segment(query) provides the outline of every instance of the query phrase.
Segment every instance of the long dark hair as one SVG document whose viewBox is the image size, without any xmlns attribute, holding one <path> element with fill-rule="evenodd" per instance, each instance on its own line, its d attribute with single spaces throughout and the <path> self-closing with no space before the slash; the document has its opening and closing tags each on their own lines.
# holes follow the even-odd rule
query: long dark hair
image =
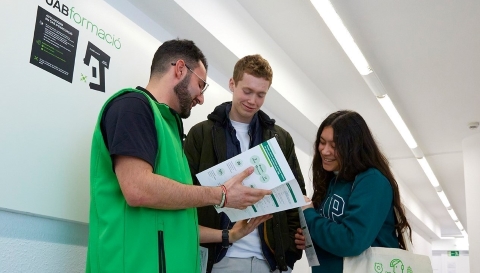
<svg viewBox="0 0 480 273">
<path fill-rule="evenodd" d="M 393 192 L 393 202 L 395 214 L 395 227 L 399 242 L 400 248 L 407 249 L 405 240 L 402 232 L 408 230 L 409 239 L 411 243 L 411 228 L 406 218 L 404 208 L 400 200 L 398 185 L 390 169 L 388 161 L 378 147 L 364 119 L 357 113 L 353 111 L 343 110 L 332 113 L 323 121 L 318 130 L 314 148 L 314 155 L 312 164 L 313 184 L 314 191 L 312 201 L 317 209 L 325 198 L 329 183 L 335 175 L 334 172 L 323 170 L 321 155 L 318 149 L 321 135 L 325 127 L 331 126 L 333 129 L 333 140 L 335 143 L 335 155 L 340 167 L 337 178 L 349 181 L 353 181 L 356 175 L 365 171 L 370 168 L 376 168 L 387 178 L 391 185 Z"/>
</svg>

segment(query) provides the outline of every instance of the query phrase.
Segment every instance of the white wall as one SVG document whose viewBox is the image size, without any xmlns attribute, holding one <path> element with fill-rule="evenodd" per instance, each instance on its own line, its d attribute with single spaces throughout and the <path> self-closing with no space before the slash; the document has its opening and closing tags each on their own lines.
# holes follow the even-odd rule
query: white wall
<svg viewBox="0 0 480 273">
<path fill-rule="evenodd" d="M 152 56 L 160 42 L 147 34 L 103 1 L 98 0 L 80 1 L 76 0 L 56 1 L 37 0 L 33 1 L 11 1 L 0 9 L 0 21 L 4 27 L 0 29 L 0 33 L 4 40 L 0 56 L 4 64 L 0 66 L 4 91 L 0 103 L 0 246 L 0 273 L 21 272 L 59 273 L 70 272 L 85 272 L 85 263 L 88 235 L 88 224 L 68 220 L 88 222 L 89 200 L 89 150 L 93 129 L 99 109 L 107 97 L 121 88 L 147 84 Z M 77 49 L 72 83 L 67 82 L 40 68 L 29 63 L 30 51 L 34 45 L 33 36 L 35 27 L 44 23 L 36 18 L 38 6 L 79 30 Z M 110 67 L 106 71 L 106 93 L 90 89 L 88 83 L 98 81 L 92 77 L 92 68 L 82 63 L 88 42 L 92 42 L 111 57 Z M 122 38 L 122 49 L 117 49 L 79 25 L 53 6 L 55 2 L 70 7 L 108 32 L 117 34 L 117 38 Z M 88 76 L 86 83 L 80 80 L 82 74 Z M 126 66 L 142 66 L 134 70 Z"/>
<path fill-rule="evenodd" d="M 471 271 L 474 272 L 480 272 L 480 214 L 478 210 L 480 206 L 480 199 L 478 195 L 480 191 L 480 169 L 477 162 L 480 160 L 480 133 L 469 137 L 463 140 L 462 145 L 464 164 L 465 189 L 467 220 L 467 227 L 470 249 L 469 249 L 471 257 L 476 257 L 470 261 Z"/>
<path fill-rule="evenodd" d="M 0 163 L 2 176 L 0 180 L 0 208 L 9 209 L 74 221 L 88 222 L 89 202 L 89 167 L 91 139 L 100 108 L 109 96 L 123 88 L 144 85 L 148 82 L 152 56 L 161 42 L 144 31 L 102 0 L 81 1 L 77 0 L 55 1 L 37 0 L 33 1 L 12 1 L 0 9 L 0 24 L 9 27 L 0 28 L 0 33 L 4 40 L 0 56 L 4 64 L 0 66 L 3 90 L 0 107 Z M 76 47 L 62 44 L 61 40 L 51 41 L 57 34 L 48 36 L 41 30 L 39 37 L 34 37 L 35 29 L 40 29 L 52 20 L 44 16 L 37 18 L 37 11 L 42 9 L 63 22 L 63 27 L 78 30 L 78 40 Z M 73 64 L 71 83 L 45 70 L 51 65 L 42 65 L 31 56 L 32 49 L 45 52 L 44 47 L 58 45 L 54 52 L 60 52 L 56 58 L 43 52 L 40 59 L 52 58 L 48 62 L 58 65 Z M 105 93 L 90 88 L 90 83 L 99 83 L 99 61 L 92 57 L 88 66 L 83 62 L 90 42 L 110 57 L 109 67 L 105 71 Z M 102 30 L 110 36 L 114 35 L 120 42 L 119 49 L 98 36 L 96 29 Z M 89 27 L 85 21 L 95 24 L 97 28 Z M 72 59 L 64 58 L 72 51 Z M 95 67 L 97 72 L 95 78 L 92 71 Z M 62 57 L 69 61 L 62 62 Z M 65 15 L 68 9 L 70 16 Z"/>
<path fill-rule="evenodd" d="M 463 273 L 470 272 L 470 266 L 469 245 L 468 238 L 457 238 L 455 239 L 448 239 L 436 240 L 432 242 L 432 265 L 435 273 Z M 460 256 L 449 257 L 448 253 L 450 251 L 459 251 Z M 476 272 L 472 270 L 471 272 Z"/>
<path fill-rule="evenodd" d="M 88 224 L 70 222 L 62 220 L 45 218 L 11 211 L 0 210 L 0 273 L 25 273 L 29 272 L 42 273 L 85 272 L 85 266 L 88 235 Z"/>
<path fill-rule="evenodd" d="M 34 272 L 39 273 L 62 272 L 84 272 L 85 268 L 86 246 L 67 245 L 60 243 L 55 243 L 31 240 L 7 238 L 0 237 L 0 250 L 2 254 L 0 257 L 0 273 L 19 273 Z"/>
<path fill-rule="evenodd" d="M 417 254 L 425 255 L 431 257 L 432 255 L 432 245 L 430 241 L 421 236 L 416 232 L 412 230 L 412 239 L 413 245 L 411 251 Z"/>
<path fill-rule="evenodd" d="M 434 255 L 432 258 L 433 273 L 462 273 L 475 272 L 470 270 L 469 263 L 469 256 L 465 256 L 451 257 L 446 254 L 442 254 L 438 255 Z"/>
</svg>

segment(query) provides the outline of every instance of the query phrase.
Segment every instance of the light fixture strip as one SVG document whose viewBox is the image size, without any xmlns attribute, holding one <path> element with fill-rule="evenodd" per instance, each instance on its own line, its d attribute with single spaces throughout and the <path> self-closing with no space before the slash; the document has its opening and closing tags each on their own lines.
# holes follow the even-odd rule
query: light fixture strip
<svg viewBox="0 0 480 273">
<path fill-rule="evenodd" d="M 439 183 L 436 177 L 427 161 L 425 157 L 421 157 L 423 158 L 417 158 L 417 160 L 422 168 L 427 177 L 434 188 L 437 188 L 439 185 Z"/>
<path fill-rule="evenodd" d="M 464 230 L 464 228 L 460 221 L 456 221 L 455 223 L 460 230 L 460 231 Z"/>
<path fill-rule="evenodd" d="M 361 75 L 367 75 L 372 72 L 367 61 L 358 47 L 353 38 L 334 9 L 329 0 L 310 0 L 330 30 L 345 52 L 354 65 Z"/>
<path fill-rule="evenodd" d="M 383 97 L 377 97 L 379 102 L 387 114 L 394 124 L 397 129 L 400 133 L 404 140 L 411 149 L 415 149 L 417 146 L 417 144 L 408 128 L 398 112 L 392 102 L 388 95 L 384 95 Z"/>
<path fill-rule="evenodd" d="M 445 194 L 443 190 L 436 193 L 438 194 L 438 195 L 443 204 L 446 208 L 449 208 L 451 206 L 448 199 Z"/>
<path fill-rule="evenodd" d="M 456 214 L 453 209 L 449 209 L 447 210 L 451 217 L 454 221 L 458 221 L 459 220 Z"/>
</svg>

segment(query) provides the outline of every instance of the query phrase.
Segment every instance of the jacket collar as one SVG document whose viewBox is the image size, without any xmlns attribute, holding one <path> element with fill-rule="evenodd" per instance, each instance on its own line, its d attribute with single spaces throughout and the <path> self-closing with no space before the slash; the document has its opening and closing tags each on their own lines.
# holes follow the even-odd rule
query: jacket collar
<svg viewBox="0 0 480 273">
<path fill-rule="evenodd" d="M 207 116 L 208 119 L 216 123 L 218 123 L 222 126 L 226 126 L 228 124 L 227 121 L 228 119 L 229 121 L 228 114 L 230 111 L 232 104 L 231 100 L 230 102 L 225 102 L 215 107 L 214 111 Z M 271 126 L 272 128 L 275 123 L 275 119 L 271 119 L 266 113 L 261 110 L 259 110 L 254 116 L 253 120 L 252 118 L 252 123 L 258 116 L 258 119 L 262 125 L 263 126 L 270 128 Z"/>
</svg>

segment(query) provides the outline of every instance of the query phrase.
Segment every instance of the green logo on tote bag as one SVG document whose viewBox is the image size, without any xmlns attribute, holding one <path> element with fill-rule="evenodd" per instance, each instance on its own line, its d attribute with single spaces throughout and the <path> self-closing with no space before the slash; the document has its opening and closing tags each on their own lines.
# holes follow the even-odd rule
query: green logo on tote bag
<svg viewBox="0 0 480 273">
<path fill-rule="evenodd" d="M 392 267 L 393 271 L 393 273 L 403 273 L 404 269 L 404 267 L 403 262 L 399 259 L 393 259 L 390 263 L 390 267 Z"/>
<path fill-rule="evenodd" d="M 380 263 L 375 263 L 374 268 L 375 266 L 375 272 L 380 273 L 384 272 L 383 271 L 383 265 Z"/>
<path fill-rule="evenodd" d="M 392 261 L 391 259 L 390 265 L 391 271 L 383 271 L 383 264 L 378 262 L 374 264 L 374 268 L 376 273 L 413 273 L 413 271 L 411 267 L 409 265 L 406 271 L 404 271 L 405 269 L 405 267 L 403 263 L 400 259 L 393 259 Z"/>
</svg>

